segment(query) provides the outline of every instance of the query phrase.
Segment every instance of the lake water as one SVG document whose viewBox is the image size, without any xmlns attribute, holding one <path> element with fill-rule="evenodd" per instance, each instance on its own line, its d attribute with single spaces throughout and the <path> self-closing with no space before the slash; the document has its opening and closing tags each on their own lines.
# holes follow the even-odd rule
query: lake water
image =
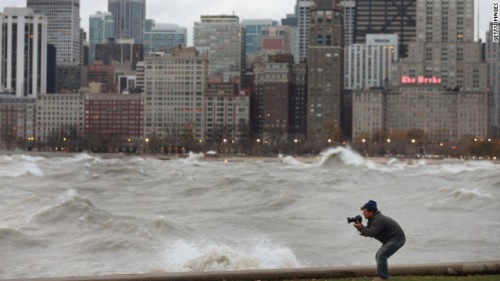
<svg viewBox="0 0 500 281">
<path fill-rule="evenodd" d="M 305 163 L 288 156 L 265 161 L 251 160 L 234 162 L 208 161 L 195 153 L 186 159 L 165 160 L 117 155 L 114 159 L 88 154 L 55 154 L 48 156 L 0 155 L 0 279 L 100 275 L 108 274 L 291 268 L 357 265 L 375 265 L 374 255 L 380 244 L 377 240 L 359 236 L 352 225 L 347 224 L 346 217 L 360 214 L 360 206 L 370 199 L 377 201 L 380 210 L 398 221 L 406 232 L 407 244 L 389 260 L 389 264 L 404 264 L 469 261 L 500 260 L 500 163 L 484 161 L 441 161 L 433 165 L 422 160 L 408 164 L 390 158 L 384 163 L 372 163 L 349 149 L 335 148 L 323 153 L 317 162 Z"/>
</svg>

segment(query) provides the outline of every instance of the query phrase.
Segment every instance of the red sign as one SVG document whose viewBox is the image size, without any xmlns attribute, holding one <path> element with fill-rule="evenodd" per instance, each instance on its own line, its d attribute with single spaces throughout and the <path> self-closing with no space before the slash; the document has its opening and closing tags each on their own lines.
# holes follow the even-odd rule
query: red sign
<svg viewBox="0 0 500 281">
<path fill-rule="evenodd" d="M 423 76 L 414 77 L 406 76 L 402 76 L 401 79 L 401 83 L 404 84 L 439 84 L 442 82 L 441 78 L 434 77 L 427 78 Z"/>
</svg>

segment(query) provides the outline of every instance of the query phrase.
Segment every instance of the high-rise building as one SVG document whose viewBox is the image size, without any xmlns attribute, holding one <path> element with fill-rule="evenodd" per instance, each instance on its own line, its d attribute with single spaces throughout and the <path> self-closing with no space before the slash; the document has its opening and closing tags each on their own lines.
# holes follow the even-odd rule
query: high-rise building
<svg viewBox="0 0 500 281">
<path fill-rule="evenodd" d="M 80 28 L 80 42 L 82 42 L 80 50 L 80 65 L 82 65 L 84 66 L 89 64 L 89 44 L 87 40 L 87 34 L 83 28 Z"/>
<path fill-rule="evenodd" d="M 392 85 L 397 86 L 405 83 L 409 84 L 407 79 L 403 81 L 404 77 L 418 78 L 420 76 L 426 78 L 436 77 L 440 79 L 440 84 L 447 88 L 455 88 L 468 91 L 484 91 L 487 87 L 487 69 L 486 64 L 482 62 L 481 44 L 474 41 L 474 0 L 460 0 L 451 1 L 437 1 L 418 2 L 417 15 L 418 19 L 416 41 L 409 43 L 409 50 L 408 57 L 401 59 L 397 67 L 398 79 L 392 79 Z"/>
<path fill-rule="evenodd" d="M 85 126 L 84 131 L 86 138 L 91 145 L 100 146 L 99 142 L 103 139 L 109 140 L 130 151 L 135 151 L 144 145 L 144 96 L 141 94 L 120 95 L 107 93 L 108 94 L 85 94 L 84 101 L 85 105 L 84 122 Z"/>
<path fill-rule="evenodd" d="M 298 19 L 296 15 L 294 14 L 287 14 L 287 17 L 281 20 L 281 25 L 284 26 L 289 26 L 291 31 L 291 39 L 290 37 L 291 45 L 291 52 L 294 58 L 294 63 L 299 63 L 299 56 L 300 58 L 299 51 L 299 36 Z"/>
<path fill-rule="evenodd" d="M 158 55 L 145 57 L 144 66 L 145 120 L 145 137 L 156 137 L 164 140 L 171 145 L 179 145 L 188 137 L 197 141 L 205 139 L 203 102 L 204 94 L 206 93 L 208 78 L 207 79 L 208 63 L 207 57 L 198 53 L 195 48 L 180 48 L 176 49 L 173 54 L 164 56 Z M 179 75 L 181 68 L 183 73 L 189 73 L 189 75 Z"/>
<path fill-rule="evenodd" d="M 261 38 L 262 46 L 261 53 L 266 57 L 279 54 L 291 54 L 292 47 L 291 46 L 291 40 L 292 36 L 291 27 L 284 25 L 286 26 L 269 26 L 264 28 L 262 32 L 263 34 Z"/>
<path fill-rule="evenodd" d="M 250 98 L 248 94 L 240 93 L 238 84 L 230 82 L 216 82 L 208 84 L 207 92 L 204 98 L 204 102 L 205 122 L 204 126 L 206 139 L 205 143 L 210 146 L 206 148 L 215 149 L 219 146 L 224 151 L 236 152 L 237 148 L 244 144 L 248 136 L 249 128 L 249 110 Z"/>
<path fill-rule="evenodd" d="M 35 97 L 41 93 L 45 93 L 47 88 L 47 18 L 42 15 L 34 13 L 32 9 L 28 8 L 5 8 L 3 14 L 0 13 L 0 91 L 15 93 L 15 97 Z"/>
<path fill-rule="evenodd" d="M 416 32 L 416 24 L 417 20 L 416 15 L 417 0 L 402 0 L 398 1 L 376 0 L 356 0 L 355 6 L 354 35 L 354 43 L 365 43 L 366 34 L 398 34 L 399 40 L 399 53 L 401 57 L 406 57 L 408 53 L 408 43 L 415 40 Z"/>
<path fill-rule="evenodd" d="M 290 101 L 291 77 L 293 58 L 289 53 L 288 55 L 280 55 L 270 56 L 267 62 L 256 64 L 254 69 L 255 79 L 255 94 L 260 100 L 262 121 L 262 134 L 263 142 L 269 145 L 280 145 L 285 144 L 289 141 L 290 109 L 289 103 Z"/>
<path fill-rule="evenodd" d="M 353 42 L 354 29 L 355 25 L 356 0 L 342 0 L 340 4 L 343 8 L 344 16 L 344 44 L 346 47 L 351 45 Z"/>
<path fill-rule="evenodd" d="M 314 4 L 314 0 L 297 0 L 295 11 L 297 17 L 298 35 L 299 57 L 298 59 L 301 63 L 303 60 L 308 58 L 309 46 L 309 37 L 310 9 L 313 4 Z"/>
<path fill-rule="evenodd" d="M 356 89 L 368 89 L 374 87 L 384 87 L 387 82 L 391 80 L 392 64 L 398 61 L 398 38 L 397 34 L 368 34 L 366 44 L 352 44 L 349 46 L 346 45 L 345 64 L 345 89 L 351 90 Z"/>
<path fill-rule="evenodd" d="M 172 48 L 177 47 L 180 45 L 185 47 L 187 44 L 187 28 L 183 27 L 173 24 L 168 24 L 156 23 L 144 32 L 144 51 L 147 55 L 147 53 L 156 52 L 169 52 Z"/>
<path fill-rule="evenodd" d="M 292 76 L 290 96 L 290 126 L 289 130 L 291 139 L 306 140 L 307 128 L 307 64 L 303 63 L 298 64 L 292 64 Z"/>
<path fill-rule="evenodd" d="M 353 108 L 354 114 L 353 137 L 365 133 L 372 134 L 378 130 L 389 132 L 408 132 L 412 130 L 421 130 L 426 135 L 426 141 L 438 143 L 455 142 L 467 138 L 485 139 L 488 134 L 488 112 L 489 92 L 487 80 L 487 65 L 482 59 L 480 42 L 474 42 L 474 0 L 435 0 L 435 1 L 417 1 L 417 28 L 416 41 L 408 44 L 408 56 L 393 65 L 393 71 L 390 87 L 385 92 L 365 90 L 353 92 Z M 360 131 L 376 124 L 368 120 L 376 120 L 370 114 L 377 111 L 383 114 L 383 128 L 372 127 L 368 132 Z"/>
<path fill-rule="evenodd" d="M 309 52 L 308 63 L 309 69 L 308 76 L 307 137 L 308 141 L 319 143 L 325 142 L 329 139 L 338 139 L 341 126 L 341 109 L 344 74 L 343 65 L 344 64 L 343 19 L 342 7 L 339 6 L 336 0 L 316 0 L 314 5 L 311 6 L 309 32 Z"/>
<path fill-rule="evenodd" d="M 115 33 L 116 39 L 134 39 L 134 43 L 143 45 L 146 7 L 146 0 L 108 0 L 108 10 L 113 16 L 115 24 Z"/>
<path fill-rule="evenodd" d="M 278 24 L 276 21 L 269 19 L 249 19 L 245 20 L 242 20 L 242 24 L 245 29 L 246 35 L 246 56 L 255 55 L 259 55 L 262 48 L 262 43 L 263 31 L 265 27 L 271 26 L 275 26 Z"/>
<path fill-rule="evenodd" d="M 32 98 L 18 98 L 8 94 L 0 94 L 0 148 L 5 149 L 13 149 L 20 146 L 26 146 L 29 150 L 36 139 L 35 137 L 36 115 L 36 99 Z"/>
<path fill-rule="evenodd" d="M 114 71 L 114 67 L 110 65 L 105 65 L 101 63 L 91 64 L 87 66 L 87 82 L 83 84 L 88 85 L 92 83 L 99 83 L 99 93 L 114 93 L 118 92 L 117 87 L 115 82 Z"/>
<path fill-rule="evenodd" d="M 230 15 L 220 15 L 216 16 L 201 16 L 201 22 L 194 22 L 194 47 L 202 54 L 208 56 L 209 62 L 209 67 L 208 72 L 209 76 L 220 76 L 224 82 L 237 80 L 240 85 L 244 65 L 246 60 L 245 47 L 245 30 L 240 24 L 238 16 Z"/>
<path fill-rule="evenodd" d="M 27 0 L 27 7 L 32 8 L 36 14 L 42 14 L 47 16 L 48 27 L 47 32 L 49 44 L 53 44 L 56 48 L 57 62 L 58 65 L 79 65 L 81 61 L 80 12 L 80 0 L 53 0 L 49 1 L 45 0 Z"/>
<path fill-rule="evenodd" d="M 103 44 L 107 43 L 109 39 L 115 37 L 115 23 L 113 19 L 113 15 L 108 12 L 103 12 L 97 11 L 95 15 L 89 15 L 89 35 L 90 57 L 90 63 L 93 63 L 95 60 L 95 46 L 98 44 Z"/>
<path fill-rule="evenodd" d="M 112 40 L 104 44 L 97 44 L 96 46 L 95 59 L 101 61 L 105 64 L 110 65 L 116 62 L 116 64 L 122 65 L 130 63 L 130 70 L 136 70 L 136 64 L 140 61 L 142 61 L 144 56 L 143 45 L 139 44 L 134 44 L 132 39 L 127 40 Z"/>
<path fill-rule="evenodd" d="M 81 94 L 52 94 L 41 94 L 36 101 L 36 131 L 35 138 L 37 142 L 45 143 L 50 146 L 51 145 L 59 147 L 63 146 L 69 142 L 72 146 L 76 140 L 83 141 L 84 129 L 85 97 Z M 51 149 L 55 149 L 53 146 Z"/>
</svg>

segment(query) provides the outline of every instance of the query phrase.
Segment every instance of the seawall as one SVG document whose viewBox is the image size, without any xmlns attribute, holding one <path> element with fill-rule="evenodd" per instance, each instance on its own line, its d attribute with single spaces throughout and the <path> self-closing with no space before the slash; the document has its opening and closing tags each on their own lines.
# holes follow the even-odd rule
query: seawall
<svg viewBox="0 0 500 281">
<path fill-rule="evenodd" d="M 21 279 L 8 279 L 8 281 L 18 281 L 22 280 L 39 281 L 118 281 L 120 280 L 129 281 L 222 281 L 239 280 L 237 281 L 274 280 L 326 279 L 332 279 L 350 277 L 370 277 L 375 276 L 376 271 L 374 266 L 350 266 L 348 267 L 335 267 L 313 268 L 258 270 L 210 272 L 159 273 L 145 274 L 132 274 L 101 276 L 73 277 L 43 278 Z M 408 275 L 417 276 L 421 275 L 432 276 L 456 276 L 473 275 L 500 274 L 500 260 L 493 261 L 464 262 L 409 265 L 398 265 L 390 266 L 389 270 L 392 276 L 404 276 Z"/>
</svg>

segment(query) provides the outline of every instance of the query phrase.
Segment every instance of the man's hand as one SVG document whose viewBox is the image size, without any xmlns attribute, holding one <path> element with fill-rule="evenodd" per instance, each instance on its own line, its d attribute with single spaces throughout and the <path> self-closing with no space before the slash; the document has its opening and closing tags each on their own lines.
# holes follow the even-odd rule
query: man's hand
<svg viewBox="0 0 500 281">
<path fill-rule="evenodd" d="M 361 230 L 362 227 L 363 229 L 363 225 L 361 223 L 357 222 L 353 224 L 355 225 L 354 226 L 357 230 Z"/>
</svg>

